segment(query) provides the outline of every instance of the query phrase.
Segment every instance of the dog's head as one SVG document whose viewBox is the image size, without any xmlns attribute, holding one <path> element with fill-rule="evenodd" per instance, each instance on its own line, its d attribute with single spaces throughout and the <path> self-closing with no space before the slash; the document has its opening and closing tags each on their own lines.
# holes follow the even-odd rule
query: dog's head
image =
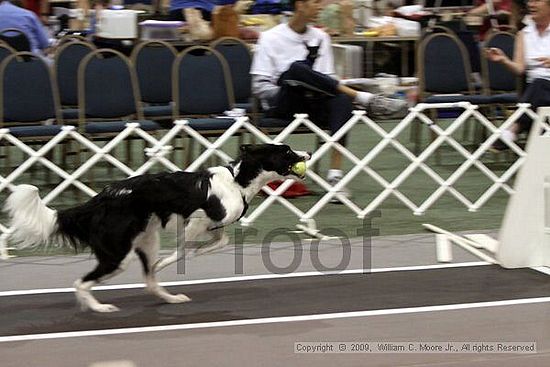
<svg viewBox="0 0 550 367">
<path fill-rule="evenodd" d="M 257 170 L 261 170 L 274 173 L 283 178 L 303 178 L 303 176 L 295 172 L 292 168 L 297 162 L 304 162 L 310 159 L 311 155 L 307 152 L 295 151 L 291 149 L 288 145 L 264 144 L 259 145 L 241 145 L 241 161 L 247 165 L 254 166 Z"/>
</svg>

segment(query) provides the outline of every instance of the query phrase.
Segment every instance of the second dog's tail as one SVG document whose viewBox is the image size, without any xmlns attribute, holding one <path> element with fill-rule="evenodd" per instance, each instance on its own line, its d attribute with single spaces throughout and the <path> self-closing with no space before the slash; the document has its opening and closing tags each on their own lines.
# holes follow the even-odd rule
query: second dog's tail
<svg viewBox="0 0 550 367">
<path fill-rule="evenodd" d="M 39 195 L 39 191 L 37 187 L 30 185 L 18 185 L 8 198 L 5 204 L 4 209 L 8 214 L 10 218 L 10 226 L 12 230 L 10 237 L 10 241 L 19 248 L 35 247 L 36 246 L 49 244 L 55 235 L 57 228 L 57 211 L 49 208 L 43 203 Z"/>
</svg>

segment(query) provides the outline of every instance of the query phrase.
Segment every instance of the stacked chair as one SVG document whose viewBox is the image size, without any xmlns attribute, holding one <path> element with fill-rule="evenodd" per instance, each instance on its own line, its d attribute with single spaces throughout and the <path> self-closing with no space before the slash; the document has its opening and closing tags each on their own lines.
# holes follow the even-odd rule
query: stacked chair
<svg viewBox="0 0 550 367">
<path fill-rule="evenodd" d="M 109 140 L 126 128 L 126 123 L 135 122 L 139 123 L 141 129 L 145 131 L 154 132 L 162 128 L 156 121 L 144 119 L 142 109 L 140 105 L 140 95 L 137 77 L 129 59 L 120 52 L 109 49 L 99 49 L 93 51 L 83 58 L 80 64 L 78 74 L 78 123 L 80 132 L 95 140 Z M 126 143 L 127 161 L 132 162 L 131 144 L 128 139 Z"/>
<path fill-rule="evenodd" d="M 450 103 L 462 101 L 467 101 L 473 104 L 479 105 L 486 110 L 496 102 L 495 96 L 488 95 L 486 87 L 482 89 L 473 82 L 469 57 L 465 45 L 450 31 L 442 31 L 438 28 L 438 32 L 428 33 L 420 42 L 417 53 L 417 64 L 419 83 L 419 101 L 429 103 Z M 411 132 L 415 145 L 414 152 L 418 154 L 421 148 L 421 130 L 422 124 L 414 124 Z M 483 71 L 485 76 L 487 70 L 492 69 L 501 65 L 487 65 L 487 60 L 483 60 L 485 65 Z M 504 99 L 510 97 L 502 95 L 498 97 Z M 493 75 L 492 81 L 499 79 Z M 475 141 L 479 140 L 474 136 Z"/>
<path fill-rule="evenodd" d="M 0 128 L 9 128 L 10 134 L 29 144 L 42 144 L 60 132 L 63 123 L 56 85 L 49 67 L 42 58 L 28 52 L 18 52 L 8 56 L 0 63 Z M 3 156 L 7 162 L 6 166 L 11 167 L 10 154 L 10 148 L 6 146 Z"/>
<path fill-rule="evenodd" d="M 8 45 L 14 49 L 19 52 L 31 52 L 31 47 L 30 42 L 28 38 L 24 32 L 18 29 L 14 28 L 8 28 L 0 31 L 0 40 L 4 42 Z"/>
<path fill-rule="evenodd" d="M 62 112 L 64 120 L 78 122 L 78 68 L 83 58 L 96 49 L 94 45 L 90 43 L 82 41 L 76 38 L 70 38 L 71 42 L 65 42 L 57 48 L 54 57 L 54 67 L 55 78 L 60 94 L 60 101 L 63 109 Z"/>
<path fill-rule="evenodd" d="M 168 43 L 161 41 L 149 41 L 141 43 L 135 47 L 132 53 L 131 58 L 138 80 L 144 116 L 147 119 L 158 121 L 163 124 L 172 122 L 172 114 L 173 110 L 172 101 L 172 66 L 177 55 L 176 49 Z"/>
<path fill-rule="evenodd" d="M 234 107 L 234 96 L 230 71 L 226 60 L 219 52 L 209 47 L 201 46 L 194 46 L 184 50 L 177 56 L 172 69 L 172 95 L 174 100 L 173 119 L 187 118 L 191 127 L 206 136 L 219 136 L 224 132 L 236 121 L 232 118 L 228 117 L 223 114 Z M 192 140 L 189 141 L 187 162 L 191 161 L 191 156 L 193 149 Z"/>
</svg>

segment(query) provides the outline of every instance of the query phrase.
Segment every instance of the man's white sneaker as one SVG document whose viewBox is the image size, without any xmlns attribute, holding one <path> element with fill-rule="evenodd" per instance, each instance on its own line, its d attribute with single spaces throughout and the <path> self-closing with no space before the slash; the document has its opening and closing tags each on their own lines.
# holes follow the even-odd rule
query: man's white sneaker
<svg viewBox="0 0 550 367">
<path fill-rule="evenodd" d="M 400 119 L 404 117 L 408 114 L 408 103 L 404 100 L 386 97 L 382 95 L 374 95 L 369 99 L 368 103 L 364 106 L 367 112 L 367 116 L 374 118 L 383 119 Z"/>
<path fill-rule="evenodd" d="M 349 189 L 345 187 L 342 187 L 338 192 L 338 193 L 346 198 L 350 199 L 352 195 Z M 332 177 L 334 178 L 327 179 L 327 182 L 333 187 L 340 182 L 341 178 L 342 177 Z M 339 196 L 333 196 L 330 201 L 331 203 L 340 204 L 342 203 L 338 197 Z"/>
</svg>

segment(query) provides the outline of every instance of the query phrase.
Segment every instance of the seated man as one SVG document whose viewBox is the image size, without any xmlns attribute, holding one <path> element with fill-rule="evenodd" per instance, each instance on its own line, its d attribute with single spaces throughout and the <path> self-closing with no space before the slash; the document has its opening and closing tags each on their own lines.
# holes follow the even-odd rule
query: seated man
<svg viewBox="0 0 550 367">
<path fill-rule="evenodd" d="M 329 35 L 321 30 L 308 25 L 316 19 L 321 7 L 321 0 L 290 0 L 294 13 L 287 24 L 281 24 L 261 34 L 257 46 L 251 68 L 253 94 L 260 98 L 268 116 L 284 118 L 291 118 L 296 113 L 307 113 L 312 121 L 321 126 L 328 126 L 333 134 L 351 118 L 354 102 L 364 106 L 371 117 L 400 118 L 406 115 L 408 110 L 406 101 L 391 99 L 365 92 L 357 91 L 341 84 L 334 78 L 335 74 L 331 42 Z M 343 176 L 341 168 L 341 154 L 333 149 L 330 169 L 326 178 L 331 185 L 335 185 Z M 348 190 L 340 193 L 349 196 Z"/>
<path fill-rule="evenodd" d="M 526 20 L 526 27 L 516 35 L 514 54 L 514 60 L 509 59 L 502 50 L 495 48 L 485 50 L 486 55 L 491 61 L 500 63 L 517 75 L 525 75 L 528 84 L 519 102 L 530 103 L 534 112 L 540 106 L 550 106 L 550 0 L 529 1 L 529 8 L 531 19 Z M 528 116 L 522 116 L 509 129 L 504 131 L 502 135 L 502 140 L 515 141 L 520 133 L 529 131 L 532 121 Z M 504 150 L 509 147 L 499 139 L 492 148 L 496 150 Z"/>
<path fill-rule="evenodd" d="M 43 55 L 44 51 L 49 47 L 49 40 L 46 31 L 37 16 L 33 12 L 14 5 L 8 0 L 0 0 L 0 30 L 10 28 L 15 28 L 21 30 L 27 37 L 30 43 L 31 51 L 39 55 Z"/>
</svg>

